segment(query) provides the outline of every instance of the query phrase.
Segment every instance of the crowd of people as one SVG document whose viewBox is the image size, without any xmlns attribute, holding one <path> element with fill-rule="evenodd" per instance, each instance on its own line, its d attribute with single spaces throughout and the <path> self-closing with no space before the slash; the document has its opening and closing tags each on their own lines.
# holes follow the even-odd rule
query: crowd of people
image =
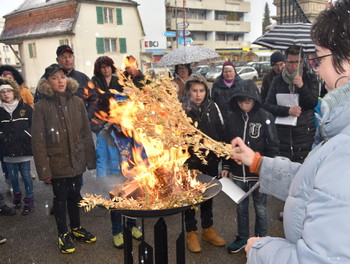
<svg viewBox="0 0 350 264">
<path fill-rule="evenodd" d="M 283 52 L 277 51 L 271 55 L 271 72 L 265 75 L 260 91 L 253 81 L 241 79 L 237 74 L 234 63 L 228 60 L 223 65 L 221 74 L 210 88 L 203 75 L 193 74 L 189 64 L 176 65 L 174 83 L 184 110 L 197 128 L 215 140 L 231 143 L 234 150 L 233 159 L 221 160 L 213 153 L 208 152 L 206 165 L 189 148 L 190 158 L 185 162 L 189 169 L 195 169 L 213 177 L 230 178 L 238 187 L 247 192 L 257 184 L 261 185 L 251 193 L 255 211 L 254 238 L 249 233 L 249 197 L 237 205 L 237 234 L 227 248 L 230 253 L 236 253 L 245 248 L 248 263 L 350 263 L 350 255 L 347 246 L 349 203 L 347 159 L 349 155 L 350 124 L 348 118 L 350 99 L 350 30 L 347 26 L 349 21 L 350 0 L 339 0 L 319 14 L 311 28 L 311 36 L 316 48 L 316 54 L 304 54 L 302 47 L 293 45 Z M 23 204 L 22 215 L 32 214 L 34 210 L 34 193 L 31 175 L 30 161 L 33 156 L 39 180 L 51 182 L 53 193 L 53 213 L 57 224 L 59 248 L 62 253 L 71 253 L 75 251 L 73 238 L 92 244 L 98 238 L 81 226 L 78 203 L 81 198 L 80 191 L 83 182 L 82 175 L 87 170 L 97 169 L 97 177 L 110 177 L 123 178 L 120 162 L 127 161 L 132 167 L 134 139 L 124 134 L 118 125 L 104 121 L 95 113 L 108 110 L 111 97 L 123 105 L 128 99 L 115 93 L 123 91 L 123 87 L 119 84 L 113 60 L 105 55 L 96 59 L 92 79 L 93 87 L 89 86 L 90 78 L 74 69 L 74 50 L 65 44 L 56 48 L 57 62 L 47 67 L 38 84 L 34 99 L 24 86 L 23 77 L 11 66 L 0 67 L 0 133 L 2 169 L 7 183 L 11 185 L 13 196 L 13 208 L 7 204 L 0 193 L 0 214 L 13 215 Z M 226 241 L 215 232 L 212 198 L 200 205 L 201 240 L 219 247 L 226 247 Z M 270 237 L 268 229 L 268 210 L 267 195 L 272 195 L 285 202 L 283 217 L 285 238 Z M 190 252 L 199 253 L 201 249 L 195 209 L 187 209 L 185 213 L 185 228 L 187 235 L 187 246 Z M 111 214 L 112 235 L 115 247 L 122 248 L 124 244 L 121 215 L 114 210 Z M 144 75 L 139 70 L 126 68 L 125 75 L 132 79 L 136 87 L 142 89 Z M 127 219 L 127 226 L 135 239 L 143 239 L 142 231 L 137 228 L 136 219 Z M 321 93 L 320 78 L 324 83 L 327 93 Z M 25 189 L 21 190 L 19 182 L 19 173 L 23 180 Z M 92 132 L 97 134 L 96 149 L 93 141 Z M 315 106 L 320 106 L 320 112 L 315 115 Z M 6 238 L 0 235 L 0 243 L 6 242 Z M 83 91 L 85 87 L 90 87 L 87 93 Z M 136 60 L 130 55 L 127 60 Z M 143 153 L 143 158 L 147 159 L 147 153 Z M 69 228 L 66 218 L 68 212 Z"/>
</svg>

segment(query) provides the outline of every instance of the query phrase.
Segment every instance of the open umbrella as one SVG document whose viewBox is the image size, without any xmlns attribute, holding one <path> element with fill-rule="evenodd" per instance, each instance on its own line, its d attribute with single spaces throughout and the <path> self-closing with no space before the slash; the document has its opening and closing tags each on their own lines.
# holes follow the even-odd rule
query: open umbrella
<svg viewBox="0 0 350 264">
<path fill-rule="evenodd" d="M 276 26 L 254 41 L 252 44 L 256 44 L 262 46 L 272 49 L 284 50 L 288 48 L 289 46 L 293 45 L 297 45 L 302 47 L 304 52 L 307 53 L 315 52 L 315 47 L 310 37 L 311 23 L 287 23 Z"/>
<path fill-rule="evenodd" d="M 184 46 L 182 47 L 174 50 L 163 56 L 155 66 L 162 67 L 175 65 L 182 64 L 186 64 L 212 58 L 218 57 L 220 55 L 219 54 L 212 50 L 207 48 L 196 46 Z"/>
</svg>

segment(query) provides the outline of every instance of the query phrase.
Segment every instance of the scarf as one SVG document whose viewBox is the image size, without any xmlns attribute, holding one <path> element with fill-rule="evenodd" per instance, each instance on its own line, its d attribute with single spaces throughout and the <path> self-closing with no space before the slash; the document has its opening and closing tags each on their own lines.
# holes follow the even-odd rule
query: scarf
<svg viewBox="0 0 350 264">
<path fill-rule="evenodd" d="M 232 81 L 228 82 L 224 79 L 224 84 L 229 88 L 233 85 L 234 81 L 234 78 Z"/>
<path fill-rule="evenodd" d="M 9 104 L 9 103 L 2 102 L 2 106 L 10 115 L 12 118 L 12 114 L 14 110 L 15 110 L 18 105 L 19 101 L 16 99 L 15 98 L 14 102 Z"/>
<path fill-rule="evenodd" d="M 283 69 L 282 74 L 281 74 L 284 81 L 289 85 L 289 89 L 290 93 L 295 93 L 295 91 L 293 83 L 294 78 L 299 74 L 303 74 L 303 67 L 302 63 L 301 63 L 298 70 L 293 73 L 289 73 L 286 67 Z"/>
</svg>

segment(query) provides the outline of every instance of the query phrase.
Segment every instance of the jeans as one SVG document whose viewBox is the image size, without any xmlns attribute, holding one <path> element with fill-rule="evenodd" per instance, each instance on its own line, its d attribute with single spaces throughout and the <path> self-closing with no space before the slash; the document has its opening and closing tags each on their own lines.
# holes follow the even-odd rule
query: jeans
<svg viewBox="0 0 350 264">
<path fill-rule="evenodd" d="M 255 223 L 255 236 L 262 237 L 267 235 L 268 222 L 267 213 L 267 195 L 259 192 L 259 189 L 256 189 L 252 194 L 255 212 L 256 216 Z M 237 205 L 237 214 L 238 230 L 238 234 L 241 238 L 245 239 L 249 238 L 249 196 L 241 202 L 241 203 Z M 240 188 L 246 192 L 257 182 L 246 182 L 238 181 L 234 180 L 234 183 L 240 187 Z"/>
<path fill-rule="evenodd" d="M 213 199 L 209 199 L 201 204 L 200 207 L 200 211 L 201 225 L 203 229 L 210 228 L 213 224 L 213 213 L 212 211 Z M 186 232 L 197 231 L 197 222 L 195 218 L 195 211 L 194 209 L 190 209 L 185 211 L 185 226 Z"/>
<path fill-rule="evenodd" d="M 122 232 L 123 231 L 122 220 L 122 215 L 116 211 L 112 209 L 111 213 L 112 231 L 113 236 L 114 236 Z M 131 229 L 132 227 L 136 226 L 136 219 L 127 217 L 127 227 Z"/>
<path fill-rule="evenodd" d="M 52 178 L 51 183 L 53 190 L 54 197 L 53 200 L 53 208 L 57 226 L 59 235 L 64 234 L 68 232 L 66 220 L 66 214 L 68 210 L 68 217 L 69 215 L 70 225 L 71 229 L 80 227 L 80 213 L 78 205 L 81 199 L 80 193 L 82 180 L 81 180 L 82 176 L 81 174 L 71 178 Z"/>
<path fill-rule="evenodd" d="M 30 173 L 30 161 L 25 161 L 27 162 L 12 163 L 6 162 L 6 167 L 9 179 L 10 179 L 14 193 L 17 193 L 21 191 L 20 184 L 18 178 L 18 172 L 20 172 L 22 178 L 25 186 L 25 195 L 28 196 L 33 196 L 34 192 L 33 189 L 33 185 Z"/>
</svg>

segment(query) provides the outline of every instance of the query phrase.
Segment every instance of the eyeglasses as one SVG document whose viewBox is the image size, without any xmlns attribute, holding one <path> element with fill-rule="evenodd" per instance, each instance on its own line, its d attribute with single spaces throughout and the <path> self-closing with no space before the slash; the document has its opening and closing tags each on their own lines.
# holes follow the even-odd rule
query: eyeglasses
<svg viewBox="0 0 350 264">
<path fill-rule="evenodd" d="M 300 61 L 287 61 L 286 63 L 290 66 L 294 65 L 295 64 L 302 64 L 302 63 L 301 59 Z"/>
<path fill-rule="evenodd" d="M 0 92 L 0 94 L 9 94 L 13 92 L 13 90 L 4 90 Z"/>
<path fill-rule="evenodd" d="M 309 55 L 308 59 L 310 67 L 316 72 L 319 71 L 319 68 L 322 62 L 323 57 L 324 58 L 332 55 L 332 53 L 329 54 L 321 56 L 313 55 Z"/>
</svg>

